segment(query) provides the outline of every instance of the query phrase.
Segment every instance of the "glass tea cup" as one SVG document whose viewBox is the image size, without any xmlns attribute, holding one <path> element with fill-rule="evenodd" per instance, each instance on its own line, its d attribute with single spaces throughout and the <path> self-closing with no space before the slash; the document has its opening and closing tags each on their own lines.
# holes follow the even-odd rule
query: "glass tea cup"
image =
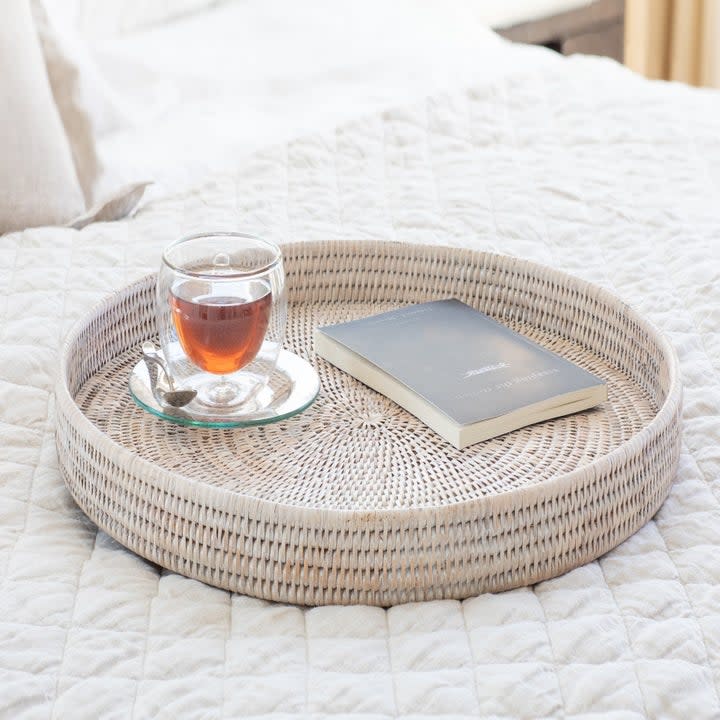
<svg viewBox="0 0 720 720">
<path fill-rule="evenodd" d="M 262 391 L 275 369 L 284 338 L 287 315 L 287 301 L 281 251 L 275 244 L 251 235 L 232 232 L 215 232 L 188 236 L 173 243 L 164 250 L 157 286 L 157 318 L 160 344 L 176 387 L 197 390 L 196 402 L 222 415 L 241 415 L 263 407 Z"/>
</svg>

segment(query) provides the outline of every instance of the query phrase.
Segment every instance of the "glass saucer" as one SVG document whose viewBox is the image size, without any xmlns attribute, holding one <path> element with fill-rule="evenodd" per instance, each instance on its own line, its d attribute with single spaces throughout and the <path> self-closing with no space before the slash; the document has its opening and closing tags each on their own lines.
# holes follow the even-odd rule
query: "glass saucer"
<svg viewBox="0 0 720 720">
<path fill-rule="evenodd" d="M 241 406 L 222 411 L 199 403 L 195 400 L 180 409 L 162 405 L 153 394 L 148 371 L 144 361 L 140 360 L 133 368 L 129 378 L 129 387 L 132 398 L 140 408 L 164 420 L 187 426 L 217 428 L 243 427 L 273 423 L 290 417 L 303 411 L 312 404 L 318 393 L 320 384 L 317 372 L 306 360 L 286 350 L 281 350 L 276 368 L 267 386 L 259 392 L 251 407 Z M 168 389 L 161 372 L 156 386 L 162 390 Z"/>
</svg>

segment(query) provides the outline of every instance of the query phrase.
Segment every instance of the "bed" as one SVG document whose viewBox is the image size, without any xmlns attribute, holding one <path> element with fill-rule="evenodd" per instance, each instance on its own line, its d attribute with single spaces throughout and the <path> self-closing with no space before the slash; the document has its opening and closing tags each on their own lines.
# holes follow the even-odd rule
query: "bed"
<svg viewBox="0 0 720 720">
<path fill-rule="evenodd" d="M 200 116 L 168 133 L 168 144 L 150 158 L 140 148 L 161 145 L 161 117 L 172 117 L 172 102 L 134 129 L 106 134 L 103 151 L 109 159 L 122 148 L 139 148 L 124 170 L 136 173 L 140 157 L 158 169 L 158 186 L 131 219 L 73 229 L 43 227 L 0 236 L 0 590 L 0 718 L 341 718 L 428 720 L 437 718 L 700 719 L 720 718 L 720 478 L 720 94 L 677 85 L 647 82 L 606 58 L 563 57 L 542 48 L 511 45 L 486 32 L 478 44 L 463 27 L 466 45 L 458 46 L 455 31 L 431 33 L 459 51 L 435 70 L 444 75 L 428 91 L 406 84 L 407 96 L 395 92 L 413 63 L 412 51 L 396 64 L 382 93 L 370 102 L 359 89 L 351 118 L 349 97 L 302 121 L 319 129 L 287 140 L 291 127 L 283 123 L 217 151 L 223 142 L 172 164 L 180 139 L 202 141 Z M 552 265 L 609 288 L 654 321 L 671 338 L 680 358 L 685 389 L 683 447 L 677 480 L 661 510 L 642 530 L 600 560 L 534 587 L 454 601 L 439 601 L 390 607 L 295 607 L 230 594 L 154 567 L 121 547 L 83 516 L 60 480 L 54 446 L 54 386 L 60 343 L 74 322 L 107 293 L 155 269 L 162 246 L 184 233 L 231 224 L 280 242 L 331 238 L 396 240 L 488 249 Z M 260 109 L 277 118 L 277 87 L 320 87 L 367 88 L 373 72 L 338 78 L 316 73 L 317 64 L 285 86 L 269 84 Z M 100 60 L 108 71 L 123 49 L 134 57 L 157 29 L 109 42 Z M 286 112 L 301 106 L 301 98 L 288 91 Z"/>
</svg>

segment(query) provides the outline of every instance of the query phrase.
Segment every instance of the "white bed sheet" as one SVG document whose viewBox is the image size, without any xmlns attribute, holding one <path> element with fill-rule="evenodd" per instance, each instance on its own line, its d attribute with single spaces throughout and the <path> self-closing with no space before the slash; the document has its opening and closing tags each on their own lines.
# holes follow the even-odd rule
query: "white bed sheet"
<svg viewBox="0 0 720 720">
<path fill-rule="evenodd" d="M 333 130 L 265 149 L 245 159 L 227 154 L 224 171 L 205 176 L 195 187 L 149 203 L 130 221 L 89 226 L 81 231 L 44 228 L 3 236 L 0 244 L 0 492 L 0 718 L 341 718 L 429 720 L 438 718 L 709 719 L 720 717 L 720 198 L 720 94 L 643 81 L 607 60 L 561 58 L 543 50 L 500 44 L 490 73 L 481 68 L 472 88 L 372 113 Z M 477 247 L 527 257 L 583 276 L 617 292 L 665 330 L 678 350 L 685 384 L 684 439 L 677 482 L 654 520 L 608 556 L 559 578 L 509 593 L 380 609 L 365 607 L 305 609 L 236 596 L 163 571 L 126 551 L 82 516 L 60 480 L 53 440 L 53 391 L 60 341 L 72 323 L 107 292 L 155 268 L 161 246 L 187 231 L 227 225 L 229 220 L 280 242 L 316 238 L 379 238 Z"/>
<path fill-rule="evenodd" d="M 113 93 L 120 98 L 129 119 L 125 129 L 103 137 L 99 150 L 109 170 L 107 188 L 121 180 L 154 179 L 158 185 L 151 194 L 156 197 L 188 188 L 210 172 L 224 168 L 228 160 L 296 135 L 330 128 L 346 120 L 470 82 L 471 78 L 494 72 L 495 47 L 502 41 L 488 29 L 482 3 L 458 0 L 424 2 L 371 0 L 315 0 L 299 8 L 293 0 L 245 0 L 227 3 L 149 30 L 96 41 L 93 54 Z"/>
<path fill-rule="evenodd" d="M 46 5 L 63 13 L 80 32 L 89 36 L 106 38 L 134 32 L 141 29 L 160 25 L 174 19 L 200 12 L 209 7 L 239 0 L 45 0 Z M 592 4 L 593 0 L 484 0 L 475 4 L 475 9 L 484 23 L 489 27 L 498 28 L 546 17 Z M 425 0 L 426 6 L 430 1 L 441 5 L 441 0 Z M 296 4 L 290 7 L 294 10 L 299 9 Z M 301 9 L 307 8 L 307 1 Z"/>
</svg>

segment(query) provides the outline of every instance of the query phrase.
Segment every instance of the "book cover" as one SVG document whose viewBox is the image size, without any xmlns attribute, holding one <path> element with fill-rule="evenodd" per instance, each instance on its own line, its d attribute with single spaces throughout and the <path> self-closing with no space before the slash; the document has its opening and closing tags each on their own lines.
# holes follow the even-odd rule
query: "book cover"
<svg viewBox="0 0 720 720">
<path fill-rule="evenodd" d="M 578 411 L 578 402 L 588 408 L 607 398 L 603 380 L 454 298 L 420 304 L 349 322 L 320 328 L 316 334 L 316 352 L 428 422 L 417 410 L 424 403 L 447 418 L 449 426 L 460 429 L 512 415 L 516 417 L 516 427 L 538 421 L 538 411 L 552 417 L 562 414 L 559 405 L 567 406 L 567 412 Z M 477 436 L 487 435 L 492 429 L 486 426 Z M 517 415 L 528 409 L 527 422 Z M 442 436 L 448 434 L 429 422 Z M 418 399 L 408 401 L 410 393 Z"/>
</svg>

